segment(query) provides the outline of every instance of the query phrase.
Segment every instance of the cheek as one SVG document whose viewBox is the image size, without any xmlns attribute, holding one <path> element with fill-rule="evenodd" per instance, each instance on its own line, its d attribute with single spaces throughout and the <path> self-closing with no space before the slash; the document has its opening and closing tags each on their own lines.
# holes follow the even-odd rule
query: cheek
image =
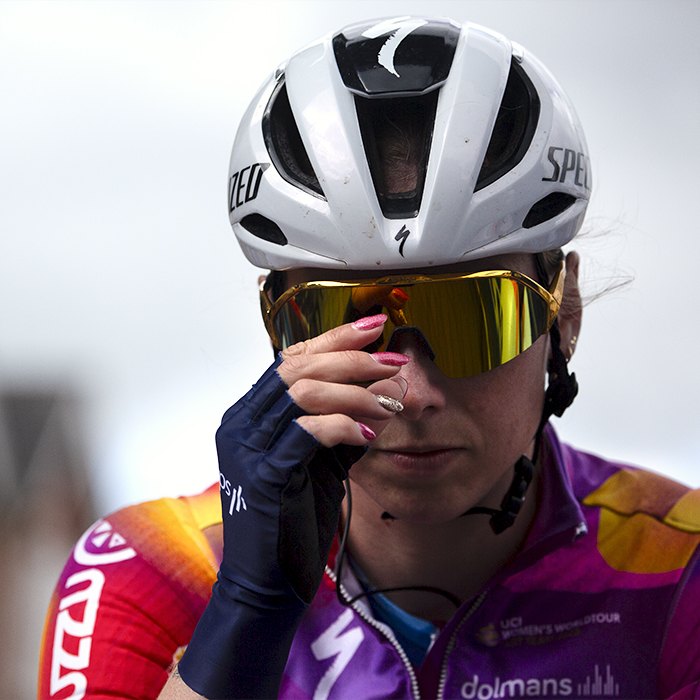
<svg viewBox="0 0 700 700">
<path fill-rule="evenodd" d="M 545 370 L 547 359 L 547 337 L 543 336 L 525 352 L 504 365 L 472 378 L 462 380 L 461 390 L 455 399 L 466 414 L 480 426 L 483 438 L 490 443 L 492 449 L 505 448 L 519 452 L 516 458 L 526 449 L 536 432 L 542 415 L 545 387 Z"/>
</svg>

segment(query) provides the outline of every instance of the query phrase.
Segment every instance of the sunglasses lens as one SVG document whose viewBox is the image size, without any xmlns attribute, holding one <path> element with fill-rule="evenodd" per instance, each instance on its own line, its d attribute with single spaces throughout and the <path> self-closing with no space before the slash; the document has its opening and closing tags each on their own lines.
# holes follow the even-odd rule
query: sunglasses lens
<svg viewBox="0 0 700 700">
<path fill-rule="evenodd" d="M 512 359 L 525 350 L 547 329 L 548 305 L 542 297 L 525 285 L 508 278 L 477 278 L 475 279 L 446 281 L 435 286 L 440 288 L 429 291 L 430 285 L 416 285 L 411 310 L 415 318 L 406 320 L 421 329 L 435 356 L 435 362 L 444 374 L 452 378 L 473 376 L 498 366 Z"/>
<path fill-rule="evenodd" d="M 342 324 L 379 313 L 386 313 L 389 317 L 382 337 L 365 349 L 372 352 L 387 348 L 401 350 L 402 338 L 418 329 L 434 354 L 434 361 L 442 372 L 452 378 L 473 376 L 509 361 L 528 348 L 548 329 L 549 304 L 542 296 L 521 281 L 505 277 L 493 276 L 434 281 L 398 287 L 374 285 L 349 287 L 337 286 L 303 289 L 283 305 L 272 321 L 282 348 L 318 335 Z"/>
</svg>

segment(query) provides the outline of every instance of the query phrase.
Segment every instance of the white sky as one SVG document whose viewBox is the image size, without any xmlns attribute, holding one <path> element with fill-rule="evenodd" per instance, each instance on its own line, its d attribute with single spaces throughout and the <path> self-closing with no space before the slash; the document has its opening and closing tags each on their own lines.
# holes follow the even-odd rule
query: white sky
<svg viewBox="0 0 700 700">
<path fill-rule="evenodd" d="M 588 306 L 574 367 L 582 393 L 558 427 L 564 438 L 586 449 L 653 468 L 696 486 L 700 485 L 700 373 L 695 357 L 700 350 L 696 263 L 699 253 L 697 213 L 700 153 L 700 80 L 696 66 L 700 2 L 674 0 L 341 1 L 311 2 L 8 2 L 0 2 L 0 231 L 0 385 L 69 385 L 84 397 L 85 432 L 102 511 L 147 498 L 198 491 L 217 479 L 213 436 L 221 415 L 254 381 L 272 359 L 257 309 L 256 271 L 243 258 L 228 225 L 226 206 L 227 165 L 237 122 L 257 87 L 275 66 L 302 45 L 349 22 L 397 14 L 436 14 L 487 25 L 527 47 L 548 65 L 572 97 L 586 130 L 593 165 L 594 193 L 588 228 L 605 234 L 578 243 L 586 267 L 584 286 L 591 294 L 617 275 L 635 275 L 635 283 Z"/>
</svg>

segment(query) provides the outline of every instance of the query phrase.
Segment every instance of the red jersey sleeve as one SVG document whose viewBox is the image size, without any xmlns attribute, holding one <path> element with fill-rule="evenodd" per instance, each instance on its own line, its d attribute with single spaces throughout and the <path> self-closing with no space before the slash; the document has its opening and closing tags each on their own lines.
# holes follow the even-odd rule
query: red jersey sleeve
<svg viewBox="0 0 700 700">
<path fill-rule="evenodd" d="M 59 580 L 50 605 L 45 625 L 40 658 L 38 696 L 40 700 L 80 700 L 84 698 L 155 698 L 162 688 L 174 663 L 183 652 L 208 601 L 219 564 L 221 543 L 221 511 L 218 489 L 215 485 L 202 494 L 193 498 L 165 499 L 127 508 L 95 523 L 79 540 Z"/>
</svg>

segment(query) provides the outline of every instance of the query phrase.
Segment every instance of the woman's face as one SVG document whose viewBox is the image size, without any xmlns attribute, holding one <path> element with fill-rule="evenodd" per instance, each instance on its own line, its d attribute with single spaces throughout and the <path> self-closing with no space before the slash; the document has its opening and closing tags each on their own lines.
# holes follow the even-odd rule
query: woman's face
<svg viewBox="0 0 700 700">
<path fill-rule="evenodd" d="M 512 479 L 512 467 L 523 453 L 532 456 L 533 442 L 542 412 L 545 384 L 545 367 L 547 355 L 547 337 L 543 336 L 528 350 L 504 365 L 471 378 L 451 379 L 441 373 L 422 351 L 407 344 L 397 350 L 410 356 L 412 361 L 400 370 L 408 384 L 408 390 L 403 400 L 404 410 L 395 416 L 372 444 L 364 457 L 351 468 L 350 478 L 385 511 L 400 519 L 433 522 L 454 519 L 477 504 L 497 508 Z"/>
<path fill-rule="evenodd" d="M 497 508 L 512 479 L 512 467 L 523 453 L 532 456 L 535 435 L 542 414 L 549 347 L 548 335 L 541 336 L 529 349 L 503 365 L 470 378 L 452 379 L 444 375 L 429 358 L 422 347 L 407 334 L 391 349 L 409 355 L 412 360 L 399 371 L 408 384 L 403 411 L 395 415 L 370 447 L 366 455 L 351 468 L 350 475 L 354 487 L 359 487 L 383 510 L 399 519 L 430 523 L 452 520 L 477 504 Z M 493 257 L 461 266 L 459 270 L 513 269 L 536 279 L 534 256 L 522 254 Z"/>
</svg>

